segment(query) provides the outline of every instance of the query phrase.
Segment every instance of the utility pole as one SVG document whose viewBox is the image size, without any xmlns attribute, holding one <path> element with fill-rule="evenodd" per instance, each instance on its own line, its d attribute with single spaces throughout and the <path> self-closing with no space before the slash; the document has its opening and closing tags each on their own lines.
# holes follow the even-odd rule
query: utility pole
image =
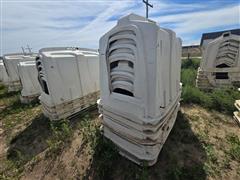
<svg viewBox="0 0 240 180">
<path fill-rule="evenodd" d="M 154 8 L 153 7 L 153 5 L 148 3 L 148 0 L 143 0 L 143 2 L 146 6 L 146 18 L 148 18 L 148 7 Z"/>
<path fill-rule="evenodd" d="M 30 54 L 32 53 L 31 49 L 33 49 L 28 46 L 30 45 L 27 45 L 27 48 Z"/>
<path fill-rule="evenodd" d="M 24 55 L 26 54 L 24 48 L 25 47 L 21 47 L 22 50 Z"/>
</svg>

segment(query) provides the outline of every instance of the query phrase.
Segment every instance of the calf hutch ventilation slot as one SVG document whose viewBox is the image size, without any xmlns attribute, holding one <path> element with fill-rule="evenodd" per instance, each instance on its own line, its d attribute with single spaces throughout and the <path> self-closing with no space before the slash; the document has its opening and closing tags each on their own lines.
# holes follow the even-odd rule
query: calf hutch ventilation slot
<svg viewBox="0 0 240 180">
<path fill-rule="evenodd" d="M 45 80 L 44 81 L 45 77 L 42 64 L 40 57 L 38 57 L 40 56 L 36 57 L 36 64 L 38 72 L 38 77 L 39 83 L 43 91 L 44 92 L 49 95 L 49 92 L 47 84 Z"/>
<path fill-rule="evenodd" d="M 133 31 L 129 30 L 124 30 L 116 33 L 112 35 L 109 39 L 108 60 L 110 72 L 110 85 L 111 91 L 117 93 L 129 96 L 134 96 L 134 79 L 135 75 L 134 70 L 134 66 L 136 58 L 136 35 Z"/>
<path fill-rule="evenodd" d="M 216 59 L 216 67 L 217 67 L 222 64 L 226 64 L 228 67 L 232 67 L 235 66 L 237 60 L 239 47 L 239 42 L 235 40 L 231 39 L 224 41 L 220 44 L 218 51 L 218 53 Z"/>
</svg>

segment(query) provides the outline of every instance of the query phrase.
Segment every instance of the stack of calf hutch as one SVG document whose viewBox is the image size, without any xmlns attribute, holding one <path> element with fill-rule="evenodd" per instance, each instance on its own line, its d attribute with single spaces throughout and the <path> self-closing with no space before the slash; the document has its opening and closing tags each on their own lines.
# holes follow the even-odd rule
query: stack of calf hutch
<svg viewBox="0 0 240 180">
<path fill-rule="evenodd" d="M 99 97 L 99 59 L 98 52 L 94 50 L 90 49 L 65 47 L 61 48 L 45 48 L 40 50 L 39 55 L 36 59 L 36 63 L 38 72 L 38 77 L 41 87 L 41 94 L 39 98 L 42 105 L 43 113 L 51 120 L 58 120 L 70 117 L 92 105 L 96 104 L 96 102 Z"/>
<path fill-rule="evenodd" d="M 34 61 L 37 55 L 38 54 L 30 53 L 17 53 L 13 54 L 7 54 L 3 56 L 3 62 L 5 66 L 8 76 L 8 92 L 21 90 L 22 87 L 21 86 L 20 78 L 19 74 L 18 69 L 17 67 L 20 62 L 30 61 Z"/>
<path fill-rule="evenodd" d="M 4 65 L 3 61 L 4 60 L 0 59 L 0 82 L 2 82 L 6 87 L 8 84 L 8 77 L 5 66 Z"/>
<path fill-rule="evenodd" d="M 18 71 L 22 88 L 21 93 L 20 99 L 22 103 L 26 104 L 31 102 L 37 99 L 37 98 L 40 94 L 40 86 L 38 80 L 38 73 L 36 68 L 36 64 L 35 59 L 34 61 L 30 61 L 20 62 L 18 65 Z"/>
<path fill-rule="evenodd" d="M 108 138 L 118 146 L 120 154 L 126 157 L 136 163 L 141 165 L 144 163 L 150 166 L 156 162 L 161 149 L 169 134 L 175 122 L 179 106 L 179 101 L 181 93 L 180 73 L 181 55 L 181 41 L 172 30 L 160 28 L 155 22 L 135 14 L 131 14 L 120 19 L 115 27 L 103 36 L 100 40 L 100 99 L 98 102 L 99 110 L 102 115 L 104 136 Z"/>
<path fill-rule="evenodd" d="M 229 32 L 225 32 L 219 37 L 211 41 L 204 45 L 202 50 L 203 52 L 203 58 L 200 66 L 198 70 L 196 85 L 199 89 L 210 90 L 216 88 L 220 88 L 234 86 L 240 86 L 240 58 L 239 54 L 240 50 L 240 35 L 232 34 Z"/>
</svg>

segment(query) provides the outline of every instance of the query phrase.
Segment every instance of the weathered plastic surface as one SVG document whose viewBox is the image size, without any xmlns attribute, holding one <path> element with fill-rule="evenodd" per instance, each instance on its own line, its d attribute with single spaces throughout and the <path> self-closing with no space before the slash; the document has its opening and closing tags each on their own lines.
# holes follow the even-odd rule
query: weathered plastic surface
<svg viewBox="0 0 240 180">
<path fill-rule="evenodd" d="M 79 48 L 73 48 L 67 47 L 59 48 L 44 48 L 39 51 L 39 56 L 36 60 L 37 67 L 39 76 L 39 81 L 41 85 L 41 91 L 40 100 L 43 107 L 43 111 L 46 116 L 53 120 L 57 120 L 65 118 L 86 108 L 93 104 L 95 104 L 97 100 L 99 91 L 99 56 L 97 51 L 95 50 Z M 88 98 L 88 101 L 85 99 Z"/>
<path fill-rule="evenodd" d="M 153 165 L 156 161 L 159 153 L 176 119 L 177 112 L 179 107 L 179 100 L 181 92 L 180 78 L 181 50 L 181 41 L 173 31 L 167 29 L 159 28 L 156 23 L 140 16 L 131 14 L 119 20 L 117 25 L 100 39 L 100 99 L 98 102 L 100 112 L 103 116 L 104 136 L 112 140 L 119 148 L 122 155 L 139 164 L 146 160 L 148 165 Z"/>
<path fill-rule="evenodd" d="M 0 80 L 4 85 L 8 85 L 8 75 L 6 71 L 6 69 L 4 65 L 3 60 L 0 60 Z"/>
<path fill-rule="evenodd" d="M 17 91 L 21 89 L 20 79 L 18 71 L 17 66 L 19 63 L 19 62 L 32 61 L 36 59 L 34 58 L 38 55 L 36 54 L 28 54 L 17 53 L 13 54 L 5 54 L 3 57 L 3 61 L 9 78 L 8 85 L 8 90 L 9 92 L 13 91 Z"/>
<path fill-rule="evenodd" d="M 40 85 L 38 81 L 38 73 L 36 67 L 36 61 L 28 61 L 24 62 L 20 62 L 18 65 L 18 71 L 22 88 L 21 93 L 21 98 L 20 96 L 21 102 L 26 104 L 29 103 L 37 98 L 40 94 Z"/>
<path fill-rule="evenodd" d="M 240 58 L 239 54 L 240 48 L 240 36 L 232 34 L 230 33 L 225 33 L 221 36 L 203 46 L 203 58 L 200 66 L 198 72 L 196 83 L 197 87 L 201 89 L 209 89 L 227 87 L 234 85 L 240 87 Z"/>
</svg>

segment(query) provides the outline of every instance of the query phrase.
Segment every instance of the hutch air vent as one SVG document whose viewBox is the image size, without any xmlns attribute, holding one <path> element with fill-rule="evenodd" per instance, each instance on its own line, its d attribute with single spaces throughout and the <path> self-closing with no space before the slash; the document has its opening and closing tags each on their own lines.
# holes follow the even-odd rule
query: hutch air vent
<svg viewBox="0 0 240 180">
<path fill-rule="evenodd" d="M 108 60 L 110 72 L 110 85 L 111 91 L 117 93 L 130 96 L 134 96 L 134 66 L 136 58 L 136 36 L 134 32 L 130 30 L 123 30 L 112 35 L 109 39 Z"/>
</svg>

